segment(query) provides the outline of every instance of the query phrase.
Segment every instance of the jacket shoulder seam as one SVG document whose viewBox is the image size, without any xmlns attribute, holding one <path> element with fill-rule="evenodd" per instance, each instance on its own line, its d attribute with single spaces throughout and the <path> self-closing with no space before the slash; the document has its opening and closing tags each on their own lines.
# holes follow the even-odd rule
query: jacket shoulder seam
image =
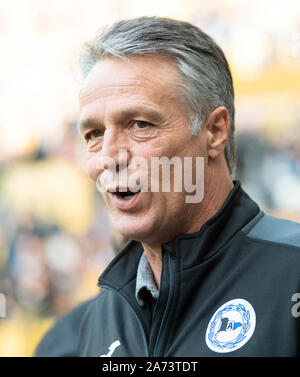
<svg viewBox="0 0 300 377">
<path fill-rule="evenodd" d="M 266 215 L 261 211 L 254 219 L 241 230 L 243 234 L 252 239 L 260 240 L 274 243 L 275 244 L 280 244 L 293 246 L 300 249 L 300 224 L 295 222 L 284 219 L 277 218 L 269 215 Z"/>
<path fill-rule="evenodd" d="M 286 248 L 290 248 L 291 249 L 300 251 L 300 244 L 299 246 L 287 243 L 276 241 L 269 240 L 258 238 L 256 238 L 245 233 L 241 231 L 240 234 L 241 232 L 242 237 L 246 238 L 249 242 L 264 244 L 270 246 L 274 246 Z"/>
</svg>

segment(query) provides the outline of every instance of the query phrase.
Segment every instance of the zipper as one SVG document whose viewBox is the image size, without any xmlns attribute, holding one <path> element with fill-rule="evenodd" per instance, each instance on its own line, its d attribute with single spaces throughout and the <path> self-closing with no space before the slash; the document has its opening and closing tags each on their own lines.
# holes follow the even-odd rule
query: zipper
<svg viewBox="0 0 300 377">
<path fill-rule="evenodd" d="M 163 335 L 167 332 L 167 328 L 166 323 L 169 316 L 169 311 L 174 295 L 174 276 L 172 266 L 173 268 L 173 263 L 175 266 L 175 262 L 172 262 L 172 257 L 171 259 L 169 255 L 168 258 L 168 265 L 170 280 L 169 279 L 170 285 L 170 286 L 168 298 L 166 308 L 164 312 L 163 316 L 158 333 L 153 353 L 153 357 L 156 357 L 161 356 L 162 350 L 163 345 L 164 347 L 164 342 L 160 340 L 163 339 Z"/>
<path fill-rule="evenodd" d="M 139 325 L 140 329 L 142 333 L 143 340 L 146 352 L 146 357 L 148 357 L 150 356 L 148 346 L 146 335 L 146 332 L 143 324 L 138 315 L 132 306 L 128 301 L 120 292 L 113 288 L 105 285 L 99 284 L 98 285 L 98 286 L 112 291 L 118 295 L 128 304 L 136 319 Z"/>
</svg>

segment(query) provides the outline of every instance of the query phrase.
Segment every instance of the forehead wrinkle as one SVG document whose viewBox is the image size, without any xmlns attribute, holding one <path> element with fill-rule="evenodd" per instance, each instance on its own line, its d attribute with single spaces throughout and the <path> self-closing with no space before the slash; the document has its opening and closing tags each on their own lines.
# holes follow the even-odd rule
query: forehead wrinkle
<svg viewBox="0 0 300 377">
<path fill-rule="evenodd" d="M 137 107 L 142 107 L 141 105 L 154 108 L 158 111 L 161 104 L 164 100 L 168 98 L 172 98 L 174 91 L 172 91 L 173 87 L 171 86 L 167 92 L 163 92 L 160 90 L 156 91 L 154 96 L 152 92 L 148 97 L 147 93 L 147 89 L 143 86 L 138 86 L 134 85 L 122 85 L 121 87 L 118 85 L 112 85 L 109 87 L 97 87 L 92 91 L 85 95 L 81 98 L 80 103 L 81 108 L 93 106 L 102 105 L 106 101 L 110 101 L 110 98 L 117 103 L 130 98 L 134 99 L 137 103 Z M 132 103 L 131 106 L 135 106 Z"/>
<path fill-rule="evenodd" d="M 125 85 L 119 84 L 111 85 L 103 87 L 101 86 L 96 86 L 92 90 L 88 90 L 86 94 L 85 93 L 85 89 L 82 90 L 80 94 L 80 101 L 81 105 L 84 105 L 95 101 L 91 101 L 91 99 L 95 96 L 95 100 L 99 100 L 111 97 L 115 95 L 123 94 L 128 91 L 129 88 L 134 88 L 135 86 L 136 90 L 132 94 L 139 92 L 144 92 L 144 88 L 141 87 L 133 83 L 134 84 L 123 84 Z M 109 91 L 109 94 L 104 93 Z"/>
</svg>

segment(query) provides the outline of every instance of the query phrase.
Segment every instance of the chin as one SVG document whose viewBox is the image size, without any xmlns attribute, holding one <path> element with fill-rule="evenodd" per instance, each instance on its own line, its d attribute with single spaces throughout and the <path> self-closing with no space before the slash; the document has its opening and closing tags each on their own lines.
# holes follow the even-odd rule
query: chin
<svg viewBox="0 0 300 377">
<path fill-rule="evenodd" d="M 157 227 L 156 222 L 152 219 L 147 219 L 147 217 L 142 219 L 138 217 L 134 218 L 131 216 L 117 216 L 119 217 L 112 216 L 112 222 L 115 228 L 123 235 L 129 239 L 132 239 L 141 242 L 145 242 L 149 239 L 153 238 L 153 234 L 157 234 Z"/>
</svg>

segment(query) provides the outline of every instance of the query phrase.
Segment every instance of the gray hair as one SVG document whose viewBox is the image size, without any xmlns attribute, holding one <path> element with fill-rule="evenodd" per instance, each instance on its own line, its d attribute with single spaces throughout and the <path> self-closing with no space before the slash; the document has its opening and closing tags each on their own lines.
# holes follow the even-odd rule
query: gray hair
<svg viewBox="0 0 300 377">
<path fill-rule="evenodd" d="M 172 59 L 181 74 L 182 80 L 178 85 L 182 103 L 185 109 L 191 130 L 196 135 L 200 130 L 202 124 L 213 110 L 220 106 L 226 107 L 229 115 L 230 121 L 229 139 L 226 146 L 225 155 L 230 175 L 234 176 L 235 164 L 234 117 L 234 92 L 231 74 L 227 61 L 223 52 L 213 39 L 197 27 L 187 22 L 158 17 L 141 17 L 133 19 L 121 20 L 99 32 L 92 42 L 86 44 L 81 56 L 81 70 L 85 78 L 96 63 L 106 56 L 116 56 L 122 58 L 129 56 L 148 54 L 162 54 Z"/>
</svg>

